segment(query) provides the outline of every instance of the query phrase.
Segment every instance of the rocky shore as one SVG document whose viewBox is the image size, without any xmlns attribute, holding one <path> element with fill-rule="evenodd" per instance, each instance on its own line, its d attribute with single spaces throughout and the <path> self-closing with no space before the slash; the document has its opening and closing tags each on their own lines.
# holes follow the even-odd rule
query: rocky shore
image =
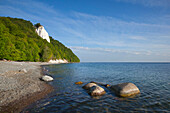
<svg viewBox="0 0 170 113">
<path fill-rule="evenodd" d="M 41 67 L 41 65 L 49 64 L 50 63 L 32 62 L 16 62 L 10 61 L 12 62 L 6 61 L 0 61 L 0 112 L 9 112 L 16 113 L 20 112 L 24 108 L 30 104 L 42 98 L 53 90 L 53 88 L 45 82 L 40 80 L 40 76 L 41 78 L 43 75 Z"/>
</svg>

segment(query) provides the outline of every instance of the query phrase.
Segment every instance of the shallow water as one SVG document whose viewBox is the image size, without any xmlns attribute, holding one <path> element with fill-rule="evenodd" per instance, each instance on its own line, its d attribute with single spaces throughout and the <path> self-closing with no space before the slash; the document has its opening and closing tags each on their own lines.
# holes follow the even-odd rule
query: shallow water
<svg viewBox="0 0 170 113">
<path fill-rule="evenodd" d="M 54 81 L 49 83 L 54 87 L 54 91 L 50 94 L 44 99 L 38 101 L 23 111 L 32 112 L 56 112 L 61 113 L 59 112 L 65 113 L 72 112 L 91 112 L 96 113 L 100 112 L 104 113 L 115 112 L 170 112 L 170 63 L 74 63 L 72 64 L 67 64 L 51 65 L 43 66 L 50 71 L 45 72 L 53 77 L 54 77 Z M 109 90 L 105 88 L 107 93 L 103 96 L 94 98 L 87 94 L 87 92 L 81 87 L 84 85 L 75 85 L 74 82 L 81 81 L 85 83 L 92 81 L 100 82 L 110 84 L 112 85 L 125 82 L 131 82 L 135 84 L 140 89 L 141 93 L 135 97 L 127 98 L 121 98 L 117 97 L 114 93 Z"/>
</svg>

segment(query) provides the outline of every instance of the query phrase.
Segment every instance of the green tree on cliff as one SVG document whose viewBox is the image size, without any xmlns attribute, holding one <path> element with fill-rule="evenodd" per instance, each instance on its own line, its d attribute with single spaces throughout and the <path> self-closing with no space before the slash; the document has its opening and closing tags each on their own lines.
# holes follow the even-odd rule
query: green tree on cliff
<svg viewBox="0 0 170 113">
<path fill-rule="evenodd" d="M 54 38 L 50 37 L 50 43 L 43 39 L 39 36 L 37 34 L 35 31 L 35 28 L 31 22 L 21 19 L 6 17 L 0 17 L 0 59 L 4 59 L 18 61 L 48 61 L 51 59 L 65 59 L 69 61 L 70 62 L 78 62 L 80 61 L 78 57 L 68 48 L 58 41 L 53 39 Z M 37 27 L 41 26 L 40 22 L 34 25 Z"/>
</svg>

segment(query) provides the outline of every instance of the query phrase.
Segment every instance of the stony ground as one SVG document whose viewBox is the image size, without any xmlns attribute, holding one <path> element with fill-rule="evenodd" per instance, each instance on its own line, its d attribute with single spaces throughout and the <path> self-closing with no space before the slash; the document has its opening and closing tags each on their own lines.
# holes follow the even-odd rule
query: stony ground
<svg viewBox="0 0 170 113">
<path fill-rule="evenodd" d="M 41 66 L 43 63 L 24 62 L 16 62 L 0 61 L 0 112 L 8 110 L 8 113 L 11 108 L 11 110 L 10 112 L 17 109 L 19 111 L 29 104 L 33 102 L 51 91 L 52 89 L 48 84 L 44 82 L 39 79 L 42 75 L 40 64 Z M 21 102 L 23 102 L 24 103 L 20 105 Z"/>
</svg>

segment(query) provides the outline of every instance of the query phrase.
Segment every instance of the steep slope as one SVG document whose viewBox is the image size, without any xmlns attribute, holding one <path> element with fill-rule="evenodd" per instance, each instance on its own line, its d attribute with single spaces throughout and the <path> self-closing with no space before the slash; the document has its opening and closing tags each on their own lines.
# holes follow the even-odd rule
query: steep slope
<svg viewBox="0 0 170 113">
<path fill-rule="evenodd" d="M 70 62 L 78 62 L 80 61 L 78 57 L 68 48 L 66 47 L 58 41 L 53 39 L 54 38 L 50 37 L 50 44 L 46 39 L 42 39 L 35 31 L 35 28 L 31 22 L 21 19 L 6 17 L 0 17 L 0 59 L 4 59 L 18 61 L 48 61 L 52 59 L 65 59 Z"/>
</svg>

